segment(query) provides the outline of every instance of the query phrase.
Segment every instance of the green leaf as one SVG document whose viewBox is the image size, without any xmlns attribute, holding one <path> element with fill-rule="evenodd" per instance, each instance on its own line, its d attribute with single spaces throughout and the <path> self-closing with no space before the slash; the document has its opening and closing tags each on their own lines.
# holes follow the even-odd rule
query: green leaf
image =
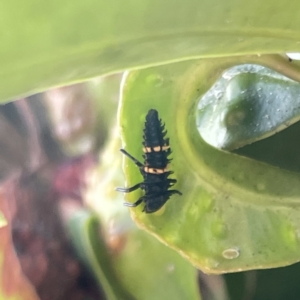
<svg viewBox="0 0 300 300">
<path fill-rule="evenodd" d="M 98 0 L 63 2 L 56 0 L 41 3 L 37 0 L 17 1 L 1 1 L 0 7 L 1 43 L 0 49 L 1 81 L 0 100 L 4 101 L 18 96 L 37 92 L 48 88 L 126 69 L 155 65 L 200 57 L 224 56 L 261 53 L 276 53 L 300 50 L 300 42 L 298 36 L 300 29 L 300 2 L 287 3 L 281 0 L 265 1 L 255 0 L 246 2 L 241 0 L 222 0 L 208 1 L 189 0 L 182 2 L 171 0 L 131 0 L 126 2 L 119 0 L 110 1 Z"/>
<path fill-rule="evenodd" d="M 99 236 L 100 225 L 97 221 L 96 217 L 86 211 L 80 211 L 73 216 L 69 223 L 69 227 L 72 239 L 81 258 L 85 263 L 93 272 L 98 281 L 101 285 L 108 299 L 125 299 L 127 300 L 134 299 L 125 289 L 117 278 L 117 276 L 111 265 L 111 259 L 104 242 Z"/>
<path fill-rule="evenodd" d="M 201 298 L 198 287 L 197 280 L 197 270 L 190 265 L 175 252 L 158 241 L 153 237 L 135 227 L 127 235 L 128 240 L 126 246 L 123 250 L 121 255 L 116 256 L 116 260 L 114 261 L 114 265 L 127 288 L 134 294 L 137 299 L 190 299 L 200 300 Z"/>
<path fill-rule="evenodd" d="M 210 273 L 232 272 L 250 269 L 275 267 L 290 264 L 299 260 L 300 242 L 299 238 L 300 226 L 299 218 L 300 200 L 300 174 L 291 172 L 247 158 L 213 148 L 202 140 L 196 126 L 197 103 L 220 75 L 233 64 L 233 60 L 222 58 L 197 60 L 159 67 L 130 73 L 124 83 L 123 98 L 120 109 L 120 122 L 125 150 L 138 159 L 142 161 L 142 139 L 145 116 L 150 108 L 156 108 L 165 123 L 173 153 L 170 168 L 178 182 L 174 187 L 182 192 L 182 196 L 174 195 L 167 203 L 163 210 L 154 214 L 142 213 L 143 205 L 131 209 L 132 216 L 139 225 L 179 252 L 191 262 L 204 271 Z M 143 180 L 138 168 L 132 162 L 125 158 L 124 167 L 129 187 Z M 139 190 L 126 195 L 126 201 L 135 202 L 143 193 Z M 280 68 L 281 60 L 273 57 L 273 69 Z M 237 62 L 245 61 L 254 61 L 252 57 L 235 58 Z M 272 64 L 269 56 L 261 60 L 263 65 Z"/>
<path fill-rule="evenodd" d="M 200 102 L 197 120 L 198 128 L 199 132 L 204 140 L 214 147 L 226 150 L 233 150 L 275 134 L 281 130 L 286 128 L 300 119 L 300 87 L 299 83 L 291 80 L 269 69 L 253 65 L 244 65 L 235 67 L 225 72 L 222 77 L 208 92 Z"/>
<path fill-rule="evenodd" d="M 127 208 L 123 206 L 123 195 L 115 190 L 117 186 L 123 184 L 123 177 L 121 171 L 121 156 L 119 151 L 120 145 L 119 137 L 114 130 L 111 141 L 102 155 L 100 168 L 91 175 L 90 185 L 86 198 L 89 204 L 98 215 L 101 221 L 101 237 L 99 233 L 99 229 L 96 225 L 95 217 L 88 213 L 80 214 L 70 223 L 74 241 L 84 260 L 89 266 L 104 289 L 109 299 L 137 299 L 141 300 L 154 299 L 186 299 L 197 300 L 201 299 L 198 285 L 197 270 L 182 258 L 178 253 L 167 247 L 145 232 L 137 228 L 131 219 Z"/>
</svg>

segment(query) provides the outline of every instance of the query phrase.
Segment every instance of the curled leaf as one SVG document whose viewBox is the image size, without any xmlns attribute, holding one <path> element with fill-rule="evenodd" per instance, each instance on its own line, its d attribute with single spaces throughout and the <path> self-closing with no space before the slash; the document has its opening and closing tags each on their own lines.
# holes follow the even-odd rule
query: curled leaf
<svg viewBox="0 0 300 300">
<path fill-rule="evenodd" d="M 200 134 L 205 141 L 214 147 L 226 150 L 233 150 L 243 146 L 265 138 L 276 133 L 292 124 L 300 119 L 300 84 L 269 69 L 255 65 L 242 65 L 231 69 L 225 72 L 220 80 L 208 91 L 199 104 L 199 109 L 197 119 L 197 125 Z"/>
<path fill-rule="evenodd" d="M 285 69 L 285 73 L 293 72 L 293 68 L 282 62 L 282 58 L 273 56 L 261 58 L 248 57 L 201 60 L 186 62 L 133 72 L 129 74 L 123 88 L 123 99 L 120 110 L 120 125 L 125 149 L 132 155 L 142 161 L 142 132 L 146 113 L 152 108 L 157 109 L 168 130 L 173 159 L 170 166 L 177 181 L 176 188 L 182 192 L 183 196 L 173 195 L 159 214 L 146 214 L 142 211 L 143 205 L 131 209 L 132 216 L 139 225 L 176 250 L 196 266 L 208 273 L 219 273 L 280 266 L 290 264 L 299 260 L 300 241 L 299 237 L 300 227 L 299 217 L 300 209 L 300 175 L 274 166 L 211 147 L 200 137 L 196 123 L 198 102 L 223 72 L 235 63 L 259 61 L 263 65 L 273 66 L 273 69 Z M 125 159 L 124 168 L 129 187 L 143 180 L 137 167 L 129 160 Z M 141 189 L 126 195 L 126 201 L 134 202 L 143 195 Z"/>
</svg>

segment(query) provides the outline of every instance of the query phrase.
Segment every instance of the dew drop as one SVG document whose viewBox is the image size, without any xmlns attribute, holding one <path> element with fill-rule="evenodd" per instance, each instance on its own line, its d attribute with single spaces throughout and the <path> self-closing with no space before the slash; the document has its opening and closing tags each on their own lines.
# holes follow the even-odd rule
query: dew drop
<svg viewBox="0 0 300 300">
<path fill-rule="evenodd" d="M 215 237 L 220 238 L 225 238 L 227 234 L 226 235 L 227 231 L 227 228 L 225 224 L 221 221 L 217 221 L 212 224 L 212 232 Z"/>
<path fill-rule="evenodd" d="M 297 230 L 295 230 L 294 226 L 293 226 L 290 224 L 285 224 L 285 226 L 283 226 L 282 231 L 283 237 L 287 245 L 294 247 L 297 243 L 298 238 L 298 234 Z"/>
<path fill-rule="evenodd" d="M 222 252 L 222 256 L 226 259 L 234 259 L 238 257 L 239 257 L 240 253 L 238 248 L 234 247 L 235 248 L 231 248 L 227 249 Z"/>
<path fill-rule="evenodd" d="M 214 202 L 211 197 L 207 196 L 209 197 L 203 197 L 202 202 L 202 206 L 205 211 L 210 211 L 214 205 L 213 206 Z M 198 209 L 197 210 L 198 212 Z"/>
<path fill-rule="evenodd" d="M 175 271 L 175 265 L 174 264 L 170 264 L 168 265 L 167 266 L 167 272 L 171 273 Z"/>
<path fill-rule="evenodd" d="M 154 74 L 150 74 L 152 75 L 147 76 L 146 81 L 148 84 L 153 85 L 157 87 L 161 85 L 162 85 L 163 81 L 163 79 L 160 75 Z"/>
</svg>

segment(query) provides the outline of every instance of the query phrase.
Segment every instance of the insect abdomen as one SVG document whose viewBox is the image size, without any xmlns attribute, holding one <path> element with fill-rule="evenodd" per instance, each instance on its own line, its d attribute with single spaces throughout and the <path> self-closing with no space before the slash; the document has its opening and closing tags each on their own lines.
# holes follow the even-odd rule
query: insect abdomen
<svg viewBox="0 0 300 300">
<path fill-rule="evenodd" d="M 164 131 L 164 126 L 158 116 L 158 112 L 152 108 L 148 113 L 146 117 L 144 132 L 144 137 L 143 146 L 145 165 L 150 167 L 159 169 L 164 170 L 167 166 L 170 161 L 167 157 L 171 154 L 171 150 L 169 144 L 169 138 L 164 138 L 166 134 L 166 131 Z"/>
<path fill-rule="evenodd" d="M 144 141 L 143 143 L 144 147 L 156 148 L 154 147 L 164 146 L 165 144 L 169 144 L 168 139 L 164 139 L 165 135 L 166 135 L 166 131 L 164 131 L 164 126 L 158 116 L 158 112 L 156 110 L 152 109 L 147 113 L 144 131 L 144 137 L 143 135 Z"/>
<path fill-rule="evenodd" d="M 173 194 L 177 194 L 181 195 L 181 191 L 169 189 L 177 182 L 177 180 L 168 178 L 173 172 L 168 170 L 168 165 L 171 160 L 167 157 L 172 153 L 169 144 L 169 139 L 165 137 L 166 133 L 164 125 L 159 118 L 158 113 L 155 109 L 150 109 L 146 117 L 143 139 L 144 165 L 123 149 L 121 149 L 122 153 L 129 157 L 139 168 L 144 180 L 141 182 L 129 188 L 119 188 L 116 190 L 128 193 L 140 188 L 146 193 L 134 203 L 123 203 L 127 206 L 134 207 L 142 202 L 146 203 L 143 211 L 147 213 L 153 213 L 162 207 Z"/>
</svg>

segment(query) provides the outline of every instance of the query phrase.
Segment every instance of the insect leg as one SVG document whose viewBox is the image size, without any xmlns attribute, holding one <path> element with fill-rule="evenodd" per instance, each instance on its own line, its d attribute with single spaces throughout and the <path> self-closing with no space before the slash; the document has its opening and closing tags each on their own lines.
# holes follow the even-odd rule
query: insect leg
<svg viewBox="0 0 300 300">
<path fill-rule="evenodd" d="M 144 165 L 132 156 L 125 150 L 124 149 L 120 149 L 121 152 L 128 157 L 139 167 L 143 167 Z"/>
<path fill-rule="evenodd" d="M 174 185 L 177 181 L 176 179 L 168 179 L 169 185 L 170 187 Z"/>
<path fill-rule="evenodd" d="M 128 193 L 133 191 L 141 187 L 142 183 L 139 183 L 129 188 L 124 188 L 120 187 L 116 188 L 116 191 Z"/>
<path fill-rule="evenodd" d="M 142 202 L 144 198 L 145 197 L 143 197 L 139 198 L 135 203 L 126 202 L 122 204 L 125 206 L 130 207 L 135 207 L 142 203 Z"/>
<path fill-rule="evenodd" d="M 176 190 L 168 190 L 168 192 L 170 195 L 175 194 L 183 195 L 182 194 L 180 191 Z"/>
</svg>

